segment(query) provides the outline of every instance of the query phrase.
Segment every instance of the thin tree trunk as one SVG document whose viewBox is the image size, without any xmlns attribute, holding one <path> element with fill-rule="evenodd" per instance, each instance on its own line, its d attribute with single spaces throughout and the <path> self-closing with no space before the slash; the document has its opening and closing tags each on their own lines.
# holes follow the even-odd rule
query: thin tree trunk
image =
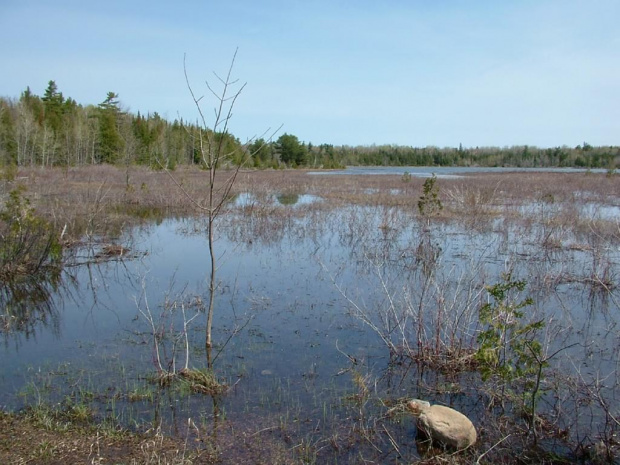
<svg viewBox="0 0 620 465">
<path fill-rule="evenodd" d="M 207 356 L 207 365 L 210 370 L 212 367 L 211 351 L 212 347 L 212 325 L 214 310 L 214 301 L 216 286 L 216 268 L 214 244 L 214 222 L 215 218 L 214 203 L 214 189 L 216 169 L 216 160 L 213 159 L 213 154 L 211 151 L 211 144 L 209 144 L 209 149 L 210 165 L 209 174 L 210 178 L 209 193 L 208 228 L 208 238 L 210 262 L 209 306 L 207 312 L 206 337 L 205 345 Z"/>
<path fill-rule="evenodd" d="M 214 309 L 214 299 L 216 287 L 216 269 L 214 243 L 214 235 L 213 218 L 209 218 L 208 234 L 210 261 L 210 275 L 209 294 L 210 292 L 209 303 L 207 314 L 206 339 L 206 348 L 209 349 L 212 347 L 212 324 Z"/>
</svg>

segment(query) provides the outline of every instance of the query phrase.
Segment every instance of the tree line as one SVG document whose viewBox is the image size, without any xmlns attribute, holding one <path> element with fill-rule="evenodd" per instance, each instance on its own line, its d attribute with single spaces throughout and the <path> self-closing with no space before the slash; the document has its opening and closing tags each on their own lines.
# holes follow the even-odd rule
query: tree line
<svg viewBox="0 0 620 465">
<path fill-rule="evenodd" d="M 566 146 L 547 148 L 540 148 L 529 145 L 505 147 L 486 147 L 464 148 L 460 145 L 456 148 L 441 148 L 432 146 L 421 148 L 391 145 L 346 148 L 343 152 L 344 157 L 339 160 L 346 164 L 400 166 L 477 166 L 500 167 L 565 167 L 614 169 L 620 166 L 620 147 L 614 146 L 605 146 L 595 147 L 585 142 L 573 148 Z"/>
<path fill-rule="evenodd" d="M 155 168 L 200 164 L 200 131 L 209 130 L 177 118 L 171 122 L 154 113 L 145 115 L 131 113 L 124 110 L 116 93 L 110 91 L 98 105 L 82 105 L 69 97 L 65 97 L 52 79 L 41 97 L 37 96 L 28 88 L 17 98 L 0 98 L 0 165 L 31 166 L 80 166 L 92 164 L 145 165 Z M 620 147 L 610 146 L 595 147 L 585 143 L 575 147 L 540 148 L 529 146 L 463 148 L 459 147 L 414 147 L 394 145 L 352 146 L 317 145 L 300 141 L 296 135 L 284 133 L 274 141 L 259 139 L 243 143 L 231 134 L 212 134 L 226 139 L 223 142 L 231 164 L 262 168 L 305 167 L 331 169 L 348 165 L 433 166 L 577 167 L 614 169 L 620 166 Z"/>
</svg>

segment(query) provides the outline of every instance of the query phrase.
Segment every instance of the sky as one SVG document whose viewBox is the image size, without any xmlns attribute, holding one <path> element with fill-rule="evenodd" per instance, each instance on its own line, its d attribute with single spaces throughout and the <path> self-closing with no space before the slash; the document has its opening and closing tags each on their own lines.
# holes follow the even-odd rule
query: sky
<svg viewBox="0 0 620 465">
<path fill-rule="evenodd" d="M 288 133 L 313 144 L 356 145 L 391 145 L 457 147 L 531 145 L 542 147 L 590 145 L 620 145 L 620 5 L 618 0 L 320 0 L 183 0 L 173 1 L 145 0 L 0 0 L 0 97 L 17 98 L 28 86 L 34 94 L 43 95 L 49 80 L 54 80 L 63 95 L 85 105 L 102 103 L 109 91 L 118 93 L 124 109 L 136 113 L 158 113 L 167 119 L 197 120 L 198 114 L 184 78 L 184 58 L 189 81 L 203 108 L 210 127 L 215 103 L 204 82 L 217 88 L 217 75 L 225 76 L 237 49 L 232 75 L 244 87 L 234 107 L 229 130 L 243 142 L 282 127 L 278 134 Z"/>
</svg>

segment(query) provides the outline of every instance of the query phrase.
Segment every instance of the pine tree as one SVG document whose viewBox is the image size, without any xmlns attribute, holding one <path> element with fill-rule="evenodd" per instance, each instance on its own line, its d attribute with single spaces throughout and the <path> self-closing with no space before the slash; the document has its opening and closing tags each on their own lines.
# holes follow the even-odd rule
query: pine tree
<svg viewBox="0 0 620 465">
<path fill-rule="evenodd" d="M 285 163 L 294 166 L 304 165 L 306 162 L 307 152 L 306 148 L 299 140 L 296 135 L 284 134 L 278 138 L 276 146 L 280 156 L 280 160 Z"/>
<path fill-rule="evenodd" d="M 50 80 L 42 98 L 44 104 L 45 114 L 45 122 L 55 133 L 59 132 L 62 126 L 63 118 L 63 108 L 64 98 L 62 93 L 58 91 L 58 88 L 54 80 Z"/>
<path fill-rule="evenodd" d="M 119 126 L 122 113 L 118 99 L 118 94 L 109 91 L 106 98 L 98 107 L 99 132 L 98 151 L 98 161 L 101 163 L 115 163 L 121 156 L 124 143 L 119 130 Z"/>
</svg>

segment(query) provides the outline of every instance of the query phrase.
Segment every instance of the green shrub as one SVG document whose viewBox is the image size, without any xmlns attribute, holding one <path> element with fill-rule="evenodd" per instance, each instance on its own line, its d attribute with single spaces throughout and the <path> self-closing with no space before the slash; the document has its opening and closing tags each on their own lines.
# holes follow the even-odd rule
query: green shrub
<svg viewBox="0 0 620 465">
<path fill-rule="evenodd" d="M 29 276 L 33 277 L 45 269 L 59 265 L 62 253 L 62 247 L 51 225 L 41 217 L 37 216 L 28 199 L 22 195 L 25 188 L 16 188 L 10 192 L 9 197 L 3 209 L 0 213 L 0 280 L 7 281 L 22 276 Z"/>
<path fill-rule="evenodd" d="M 492 300 L 482 306 L 479 311 L 479 321 L 483 328 L 477 338 L 479 346 L 475 355 L 479 370 L 484 381 L 494 378 L 500 382 L 502 393 L 507 394 L 511 401 L 521 399 L 520 407 L 532 420 L 530 424 L 532 425 L 536 410 L 537 398 L 540 394 L 541 382 L 544 376 L 544 370 L 548 365 L 549 358 L 543 352 L 543 348 L 538 335 L 545 325 L 543 320 L 528 319 L 523 310 L 534 303 L 530 297 L 521 300 L 520 295 L 526 287 L 527 282 L 514 280 L 511 273 L 502 274 L 503 281 L 486 288 Z"/>
</svg>

